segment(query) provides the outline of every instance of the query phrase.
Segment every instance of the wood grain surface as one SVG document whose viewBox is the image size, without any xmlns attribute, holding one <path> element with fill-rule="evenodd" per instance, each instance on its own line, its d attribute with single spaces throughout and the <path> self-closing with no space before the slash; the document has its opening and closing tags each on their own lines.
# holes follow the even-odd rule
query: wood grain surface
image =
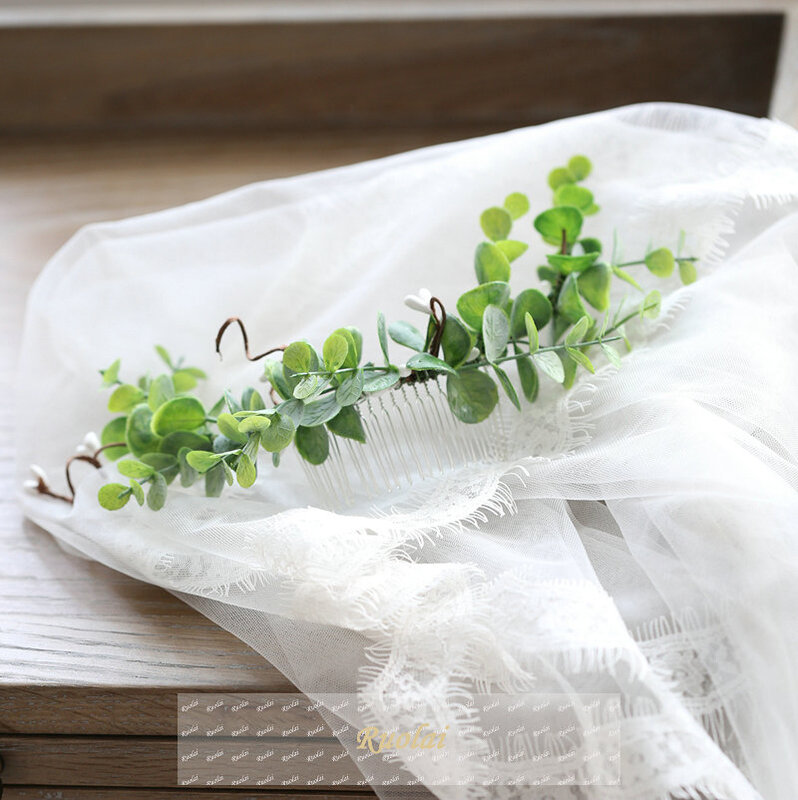
<svg viewBox="0 0 798 800">
<path fill-rule="evenodd" d="M 200 797 L 328 798 L 328 792 L 274 792 L 128 791 L 101 787 L 131 785 L 131 768 L 147 763 L 149 785 L 175 786 L 176 692 L 195 690 L 249 692 L 292 691 L 291 684 L 255 652 L 163 590 L 128 578 L 103 566 L 65 554 L 45 531 L 24 521 L 14 499 L 13 438 L 13 384 L 26 292 L 48 258 L 83 224 L 141 213 L 196 200 L 249 182 L 368 159 L 478 132 L 459 129 L 397 133 L 179 137 L 104 139 L 0 139 L 0 549 L 0 754 L 5 758 L 5 798 L 83 800 Z M 334 796 L 353 799 L 352 788 Z"/>
<path fill-rule="evenodd" d="M 755 115 L 767 114 L 779 45 L 783 15 L 765 14 L 634 17 L 467 19 L 189 25 L 37 27 L 0 30 L 0 130 L 124 129 L 215 128 L 231 129 L 398 128 L 460 124 L 514 127 L 634 102 L 664 100 L 710 105 Z"/>
</svg>

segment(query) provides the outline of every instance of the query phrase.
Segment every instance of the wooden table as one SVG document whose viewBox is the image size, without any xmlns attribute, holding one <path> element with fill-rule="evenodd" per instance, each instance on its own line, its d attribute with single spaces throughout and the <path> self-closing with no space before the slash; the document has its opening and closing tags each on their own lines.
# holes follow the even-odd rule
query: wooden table
<svg viewBox="0 0 798 800">
<path fill-rule="evenodd" d="M 163 590 L 128 578 L 103 566 L 66 555 L 45 531 L 24 520 L 13 499 L 13 380 L 27 290 L 47 259 L 83 224 L 137 214 L 199 199 L 249 182 L 340 165 L 475 133 L 437 130 L 423 132 L 225 137 L 100 140 L 0 140 L 0 509 L 0 753 L 5 761 L 3 798 L 78 800 L 174 800 L 179 797 L 268 797 L 275 800 L 311 795 L 318 800 L 334 796 L 323 792 L 182 791 L 147 788 L 174 786 L 176 770 L 176 692 L 193 690 L 268 692 L 294 690 L 287 680 L 255 652 Z M 374 796 L 350 789 L 334 795 L 339 800 Z"/>
</svg>

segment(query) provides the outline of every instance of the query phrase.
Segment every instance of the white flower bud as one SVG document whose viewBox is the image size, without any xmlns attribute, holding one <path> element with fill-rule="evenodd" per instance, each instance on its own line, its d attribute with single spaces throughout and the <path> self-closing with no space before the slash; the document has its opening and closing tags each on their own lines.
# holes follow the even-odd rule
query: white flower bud
<svg viewBox="0 0 798 800">
<path fill-rule="evenodd" d="M 47 481 L 47 476 L 44 470 L 39 466 L 35 464 L 31 464 L 29 468 L 31 473 L 37 478 L 43 481 Z"/>
<path fill-rule="evenodd" d="M 404 299 L 405 305 L 412 309 L 428 314 L 430 313 L 430 301 L 432 297 L 431 292 L 425 288 L 421 288 L 417 295 L 407 295 Z"/>
<path fill-rule="evenodd" d="M 28 479 L 23 482 L 23 488 L 27 491 L 31 493 L 37 493 L 38 488 L 39 484 L 38 480 Z"/>
<path fill-rule="evenodd" d="M 474 347 L 470 352 L 466 359 L 466 363 L 476 360 L 481 354 L 478 348 Z"/>
<path fill-rule="evenodd" d="M 406 378 L 411 374 L 411 370 L 405 366 L 402 365 L 398 367 L 398 371 L 400 378 Z"/>
<path fill-rule="evenodd" d="M 91 431 L 86 434 L 83 441 L 83 445 L 92 453 L 99 449 L 101 445 L 100 439 L 98 437 L 94 432 Z"/>
<path fill-rule="evenodd" d="M 81 444 L 76 447 L 76 455 L 89 455 L 90 451 L 88 447 L 84 444 Z"/>
</svg>

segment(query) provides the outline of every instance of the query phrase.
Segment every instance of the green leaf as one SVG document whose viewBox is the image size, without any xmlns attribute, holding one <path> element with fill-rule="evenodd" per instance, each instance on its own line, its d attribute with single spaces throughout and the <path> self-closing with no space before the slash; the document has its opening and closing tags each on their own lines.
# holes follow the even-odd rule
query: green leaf
<svg viewBox="0 0 798 800">
<path fill-rule="evenodd" d="M 495 246 L 498 247 L 505 256 L 509 262 L 512 262 L 526 252 L 528 248 L 527 244 L 523 242 L 514 240 L 500 240 L 495 243 Z"/>
<path fill-rule="evenodd" d="M 193 397 L 176 397 L 163 404 L 155 413 L 152 419 L 152 431 L 158 435 L 163 436 L 174 431 L 183 430 L 191 430 L 201 427 L 205 421 L 205 411 L 199 400 Z"/>
<path fill-rule="evenodd" d="M 386 366 L 390 365 L 387 330 L 385 317 L 382 312 L 378 312 L 377 319 L 377 329 L 379 342 Z"/>
<path fill-rule="evenodd" d="M 484 312 L 482 323 L 482 334 L 486 359 L 493 364 L 504 352 L 508 344 L 510 332 L 510 322 L 505 312 L 496 305 L 488 305 Z"/>
<path fill-rule="evenodd" d="M 197 376 L 189 369 L 181 369 L 174 372 L 172 376 L 175 392 L 182 393 L 189 391 L 197 386 Z"/>
<path fill-rule="evenodd" d="M 412 356 L 406 363 L 406 367 L 413 371 L 433 371 L 454 374 L 455 370 L 447 363 L 443 360 L 428 353 L 419 353 Z"/>
<path fill-rule="evenodd" d="M 288 399 L 292 396 L 291 389 L 285 379 L 283 370 L 283 366 L 281 362 L 274 359 L 267 359 L 264 364 L 264 374 L 263 378 L 268 381 L 277 393 L 283 399 Z"/>
<path fill-rule="evenodd" d="M 483 314 L 488 305 L 504 306 L 510 297 L 510 286 L 505 282 L 489 282 L 481 285 L 464 293 L 457 301 L 457 309 L 462 320 L 474 330 L 481 330 Z"/>
<path fill-rule="evenodd" d="M 171 483 L 174 478 L 179 474 L 179 466 L 176 456 L 158 452 L 152 452 L 142 455 L 141 460 L 154 469 L 163 476 L 167 483 Z"/>
<path fill-rule="evenodd" d="M 103 429 L 101 435 L 101 443 L 103 446 L 118 442 L 125 442 L 126 438 L 126 431 L 127 417 L 122 416 L 112 419 Z M 115 447 L 104 450 L 103 453 L 108 459 L 114 461 L 129 452 L 129 448 L 126 446 Z"/>
<path fill-rule="evenodd" d="M 313 398 L 321 392 L 327 383 L 323 377 L 318 375 L 308 375 L 300 380 L 294 388 L 293 393 L 294 397 L 301 400 L 305 400 Z"/>
<path fill-rule="evenodd" d="M 290 444 L 293 440 L 296 428 L 294 422 L 290 416 L 274 413 L 271 418 L 271 425 L 260 432 L 260 440 L 261 444 L 266 451 L 274 453 L 282 450 Z"/>
<path fill-rule="evenodd" d="M 513 220 L 518 219 L 529 211 L 530 207 L 530 203 L 528 197 L 524 194 L 519 192 L 515 192 L 508 195 L 505 199 L 503 204 Z"/>
<path fill-rule="evenodd" d="M 290 416 L 296 425 L 301 424 L 305 411 L 305 407 L 303 401 L 292 399 L 280 404 L 276 408 L 277 412 L 283 415 Z"/>
<path fill-rule="evenodd" d="M 484 211 L 480 217 L 480 224 L 484 233 L 489 239 L 494 241 L 507 239 L 512 227 L 512 218 L 509 212 L 504 208 L 494 206 Z"/>
<path fill-rule="evenodd" d="M 539 266 L 537 269 L 537 273 L 540 280 L 547 281 L 554 285 L 559 280 L 560 274 L 557 270 L 555 270 L 548 266 Z"/>
<path fill-rule="evenodd" d="M 576 241 L 580 233 L 583 221 L 583 216 L 579 210 L 570 206 L 559 206 L 543 212 L 535 218 L 534 223 L 535 228 L 547 243 L 557 246 L 562 244 L 563 231 L 565 231 L 566 243 L 570 245 Z"/>
<path fill-rule="evenodd" d="M 323 357 L 326 369 L 330 372 L 334 372 L 340 368 L 346 359 L 348 354 L 349 346 L 348 341 L 338 334 L 332 333 L 325 341 L 323 347 Z"/>
<path fill-rule="evenodd" d="M 167 350 L 163 346 L 159 345 L 155 345 L 155 350 L 159 356 L 170 369 L 174 369 L 172 360 Z"/>
<path fill-rule="evenodd" d="M 536 289 L 526 289 L 517 296 L 513 303 L 511 315 L 511 337 L 516 338 L 522 337 L 526 330 L 525 317 L 527 313 L 531 314 L 538 330 L 546 326 L 550 321 L 552 314 L 552 305 L 548 298 L 540 291 Z"/>
<path fill-rule="evenodd" d="M 452 314 L 448 313 L 441 341 L 444 359 L 449 364 L 454 367 L 463 363 L 470 353 L 473 346 L 473 339 L 471 334 L 459 318 Z"/>
<path fill-rule="evenodd" d="M 313 355 L 311 346 L 306 342 L 299 341 L 289 344 L 283 354 L 282 361 L 283 365 L 293 372 L 298 373 L 307 372 L 311 370 Z"/>
<path fill-rule="evenodd" d="M 231 414 L 238 413 L 236 412 L 243 410 L 240 404 L 233 396 L 228 390 L 224 390 L 224 396 L 225 400 L 228 410 Z"/>
<path fill-rule="evenodd" d="M 673 253 L 667 248 L 660 248 L 647 254 L 645 258 L 645 263 L 648 269 L 655 275 L 662 278 L 670 276 L 673 273 L 675 264 Z"/>
<path fill-rule="evenodd" d="M 390 324 L 388 330 L 390 337 L 399 344 L 417 351 L 423 351 L 425 342 L 424 338 L 420 331 L 411 324 L 403 321 L 398 321 Z"/>
<path fill-rule="evenodd" d="M 101 487 L 98 492 L 98 500 L 101 506 L 108 510 L 118 510 L 125 506 L 129 501 L 131 494 L 131 490 L 127 487 L 119 483 L 110 483 Z"/>
<path fill-rule="evenodd" d="M 606 311 L 609 307 L 612 272 L 609 266 L 603 262 L 598 262 L 578 275 L 577 281 L 579 290 L 584 299 L 592 306 L 599 311 Z"/>
<path fill-rule="evenodd" d="M 539 348 L 539 336 L 537 327 L 531 314 L 527 312 L 524 317 L 526 331 L 528 339 L 530 354 L 534 354 Z"/>
<path fill-rule="evenodd" d="M 297 449 L 301 457 L 305 460 L 314 465 L 320 465 L 325 461 L 329 453 L 329 438 L 326 428 L 321 425 L 314 427 L 309 427 L 301 426 L 297 428 L 295 439 Z"/>
<path fill-rule="evenodd" d="M 258 414 L 253 414 L 239 421 L 239 432 L 248 434 L 257 431 L 259 435 L 271 426 L 271 420 L 269 416 Z"/>
<path fill-rule="evenodd" d="M 217 497 L 221 495 L 226 481 L 226 466 L 222 463 L 218 463 L 205 473 L 205 494 L 209 497 Z"/>
<path fill-rule="evenodd" d="M 365 380 L 363 370 L 360 369 L 355 372 L 347 376 L 336 389 L 335 396 L 336 400 L 340 406 L 349 406 L 356 402 L 362 394 Z"/>
<path fill-rule="evenodd" d="M 241 405 L 243 410 L 256 411 L 265 409 L 265 404 L 262 397 L 258 391 L 252 387 L 248 387 L 243 391 Z"/>
<path fill-rule="evenodd" d="M 136 500 L 139 506 L 143 506 L 145 499 L 144 491 L 141 485 L 138 481 L 133 478 L 131 478 L 129 482 L 130 484 L 130 489 L 133 496 Z"/>
<path fill-rule="evenodd" d="M 573 345 L 581 342 L 583 338 L 594 321 L 588 316 L 584 316 L 576 322 L 576 323 L 567 334 L 565 338 L 565 345 Z"/>
<path fill-rule="evenodd" d="M 184 447 L 179 450 L 177 455 L 181 486 L 186 487 L 190 487 L 195 483 L 199 476 L 198 472 L 187 462 L 187 455 L 191 452 L 189 448 Z"/>
<path fill-rule="evenodd" d="M 621 365 L 621 359 L 619 354 L 614 348 L 607 344 L 602 342 L 600 346 L 602 351 L 610 363 L 614 366 L 619 368 Z"/>
<path fill-rule="evenodd" d="M 223 412 L 218 415 L 217 420 L 217 426 L 221 434 L 227 438 L 239 444 L 244 444 L 247 440 L 247 436 L 239 430 L 239 421 L 229 413 Z"/>
<path fill-rule="evenodd" d="M 554 192 L 554 202 L 556 206 L 571 206 L 583 211 L 593 205 L 593 194 L 587 188 L 573 184 L 563 184 Z"/>
<path fill-rule="evenodd" d="M 514 406 L 520 411 L 521 409 L 520 402 L 516 391 L 507 373 L 502 368 L 493 363 L 492 367 L 497 376 L 502 387 Z"/>
<path fill-rule="evenodd" d="M 177 431 L 167 435 L 161 442 L 159 448 L 160 452 L 177 456 L 181 448 L 187 448 L 190 450 L 211 450 L 211 444 L 207 437 L 194 432 L 184 431 Z"/>
<path fill-rule="evenodd" d="M 483 242 L 477 246 L 475 254 L 475 270 L 478 282 L 483 284 L 495 281 L 509 281 L 511 270 L 510 263 L 507 257 L 497 245 L 489 242 Z"/>
<path fill-rule="evenodd" d="M 697 270 L 693 261 L 679 260 L 678 264 L 680 279 L 684 285 L 689 285 L 697 280 Z"/>
<path fill-rule="evenodd" d="M 579 240 L 579 243 L 585 253 L 596 253 L 601 254 L 602 250 L 602 244 L 598 239 L 591 237 L 587 237 Z"/>
<path fill-rule="evenodd" d="M 655 289 L 648 293 L 640 307 L 640 313 L 642 318 L 656 318 L 660 313 L 662 297 L 660 291 Z"/>
<path fill-rule="evenodd" d="M 571 274 L 566 277 L 558 297 L 557 304 L 558 311 L 567 322 L 574 323 L 578 322 L 582 317 L 588 315 L 579 293 L 577 279 L 575 274 Z"/>
<path fill-rule="evenodd" d="M 574 347 L 567 347 L 566 350 L 567 355 L 575 362 L 581 365 L 587 369 L 592 373 L 595 373 L 595 369 L 592 363 L 585 353 Z"/>
<path fill-rule="evenodd" d="M 543 372 L 558 383 L 563 383 L 565 376 L 564 370 L 562 362 L 555 352 L 549 351 L 539 351 L 534 356 L 534 364 Z"/>
<path fill-rule="evenodd" d="M 582 209 L 582 213 L 587 216 L 593 215 L 599 212 L 600 207 L 594 203 L 586 208 Z"/>
<path fill-rule="evenodd" d="M 334 434 L 363 443 L 367 441 L 361 418 L 359 413 L 354 406 L 346 406 L 331 420 L 327 424 L 327 428 Z"/>
<path fill-rule="evenodd" d="M 307 427 L 313 427 L 322 425 L 334 417 L 340 409 L 340 407 L 333 393 L 321 397 L 323 398 L 305 404 L 302 420 L 302 426 Z"/>
<path fill-rule="evenodd" d="M 581 255 L 571 255 L 547 254 L 546 257 L 549 264 L 561 273 L 567 274 L 580 272 L 589 268 L 597 259 L 599 254 L 594 252 Z"/>
<path fill-rule="evenodd" d="M 149 388 L 149 395 L 147 401 L 150 409 L 154 412 L 163 404 L 175 396 L 175 386 L 171 377 L 167 375 L 161 375 L 153 380 Z"/>
<path fill-rule="evenodd" d="M 152 510 L 157 511 L 161 509 L 165 504 L 167 492 L 167 486 L 166 481 L 160 473 L 155 473 L 149 489 L 147 493 L 147 504 Z"/>
<path fill-rule="evenodd" d="M 349 368 L 354 368 L 358 366 L 362 352 L 362 336 L 356 328 L 350 327 L 336 329 L 334 333 L 341 336 L 347 340 L 348 346 L 348 353 L 343 366 Z"/>
<path fill-rule="evenodd" d="M 187 464 L 200 473 L 206 472 L 220 462 L 223 458 L 223 454 L 212 453 L 204 451 L 191 451 L 186 456 Z"/>
<path fill-rule="evenodd" d="M 125 439 L 131 452 L 140 458 L 144 453 L 158 451 L 162 438 L 153 432 L 151 423 L 154 416 L 147 405 L 141 404 L 135 408 L 127 419 Z"/>
<path fill-rule="evenodd" d="M 117 467 L 120 473 L 125 476 L 131 478 L 146 478 L 152 475 L 155 470 L 150 466 L 140 461 L 131 459 L 125 459 L 118 462 Z"/>
<path fill-rule="evenodd" d="M 576 178 L 574 174 L 568 169 L 564 167 L 557 167 L 550 172 L 548 176 L 548 183 L 551 189 L 555 190 L 561 185 L 575 182 Z"/>
<path fill-rule="evenodd" d="M 375 375 L 368 378 L 364 381 L 363 391 L 366 393 L 372 393 L 382 391 L 392 387 L 399 382 L 400 378 L 398 370 L 392 370 L 391 372 Z"/>
<path fill-rule="evenodd" d="M 643 288 L 638 282 L 630 273 L 616 266 L 612 266 L 611 268 L 614 275 L 640 291 L 643 291 Z"/>
<path fill-rule="evenodd" d="M 485 373 L 475 368 L 461 371 L 455 375 L 447 376 L 447 400 L 452 413 L 461 421 L 470 424 L 479 423 L 488 417 L 498 402 L 498 390 L 494 381 Z"/>
<path fill-rule="evenodd" d="M 111 395 L 108 402 L 108 409 L 112 412 L 127 413 L 144 400 L 144 394 L 138 387 L 131 384 L 124 384 L 117 387 Z"/>
<path fill-rule="evenodd" d="M 525 357 L 517 360 L 517 365 L 522 391 L 528 402 L 533 403 L 538 396 L 539 386 L 539 381 L 537 372 L 531 358 Z"/>
<path fill-rule="evenodd" d="M 574 384 L 577 371 L 577 362 L 571 358 L 569 356 L 566 352 L 559 351 L 558 356 L 562 363 L 564 373 L 563 386 L 566 390 L 570 389 Z"/>
<path fill-rule="evenodd" d="M 575 155 L 568 161 L 568 168 L 577 180 L 582 180 L 588 176 L 592 170 L 592 164 L 586 156 L 582 155 Z"/>
<path fill-rule="evenodd" d="M 106 369 L 100 371 L 103 381 L 102 383 L 103 387 L 108 387 L 116 383 L 118 379 L 118 375 L 121 363 L 121 359 L 117 359 Z"/>
<path fill-rule="evenodd" d="M 255 483 L 257 476 L 256 468 L 252 461 L 247 454 L 243 453 L 239 458 L 236 470 L 236 475 L 239 485 L 245 488 L 249 488 Z"/>
<path fill-rule="evenodd" d="M 222 460 L 218 466 L 209 471 L 208 475 L 215 473 L 220 467 L 223 469 L 224 479 L 228 486 L 232 486 L 235 480 L 235 475 L 233 471 L 226 461 Z M 206 484 L 207 482 L 207 475 L 206 477 Z"/>
</svg>

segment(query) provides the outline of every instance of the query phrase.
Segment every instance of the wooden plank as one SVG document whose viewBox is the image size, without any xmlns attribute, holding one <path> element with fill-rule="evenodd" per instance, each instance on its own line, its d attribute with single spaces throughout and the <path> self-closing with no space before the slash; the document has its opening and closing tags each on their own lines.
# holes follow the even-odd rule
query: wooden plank
<svg viewBox="0 0 798 800">
<path fill-rule="evenodd" d="M 592 18 L 546 18 L 283 24 L 150 26 L 0 29 L 0 131 L 81 129 L 146 129 L 251 128 L 265 130 L 347 127 L 351 129 L 462 125 L 510 128 L 622 104 L 655 99 L 711 105 L 760 116 L 767 112 L 778 50 L 782 18 L 779 14 Z"/>
<path fill-rule="evenodd" d="M 275 790 L 260 790 L 256 792 L 245 790 L 191 789 L 187 790 L 173 789 L 134 789 L 120 787 L 106 788 L 55 786 L 22 786 L 6 785 L 4 789 L 3 800 L 203 800 L 277 800 L 327 800 L 368 800 L 377 796 L 372 791 L 349 788 L 340 792 L 301 790 L 295 791 Z"/>
</svg>

